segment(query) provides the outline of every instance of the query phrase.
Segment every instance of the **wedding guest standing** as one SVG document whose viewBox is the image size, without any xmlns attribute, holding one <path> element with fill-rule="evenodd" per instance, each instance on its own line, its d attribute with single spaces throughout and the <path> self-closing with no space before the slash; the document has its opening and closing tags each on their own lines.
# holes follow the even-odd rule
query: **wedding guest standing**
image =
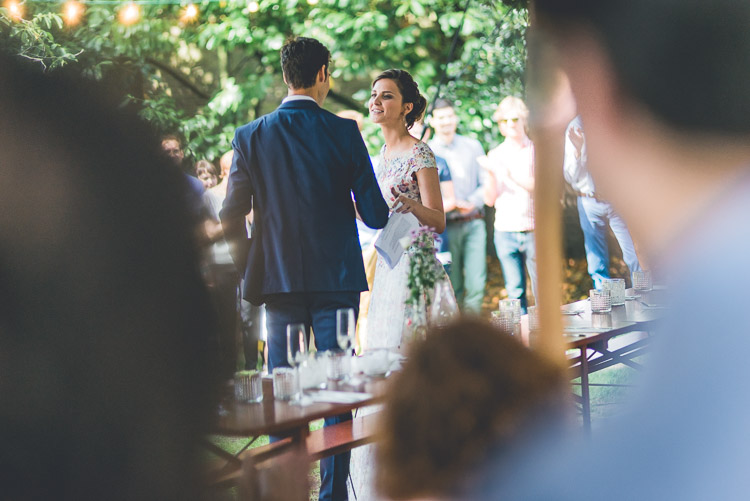
<svg viewBox="0 0 750 501">
<path fill-rule="evenodd" d="M 576 116 L 571 122 L 566 131 L 564 165 L 564 178 L 576 194 L 580 225 L 583 233 L 588 269 L 595 288 L 600 289 L 603 280 L 609 278 L 609 252 L 607 238 L 607 227 L 611 229 L 620 246 L 624 260 L 630 272 L 641 270 L 633 241 L 625 222 L 609 203 L 597 195 L 595 183 L 588 169 L 588 153 L 583 126 L 580 116 Z"/>
<path fill-rule="evenodd" d="M 436 135 L 428 144 L 437 155 L 445 159 L 448 165 L 453 183 L 455 202 L 455 209 L 446 212 L 446 234 L 452 261 L 450 269 L 450 277 L 456 296 L 463 311 L 479 314 L 483 300 L 486 278 L 486 231 L 483 215 L 484 202 L 483 193 L 484 173 L 477 159 L 484 156 L 484 150 L 478 140 L 457 134 L 458 118 L 451 102 L 444 99 L 437 99 L 433 109 L 430 124 L 434 127 Z"/>
<path fill-rule="evenodd" d="M 322 108 L 330 87 L 330 52 L 324 45 L 312 38 L 299 37 L 289 41 L 281 48 L 281 64 L 288 95 L 275 111 L 237 129 L 233 142 L 234 157 L 221 218 L 237 266 L 244 274 L 244 297 L 255 304 L 265 303 L 269 348 L 269 369 L 287 365 L 286 325 L 299 322 L 314 330 L 316 347 L 320 351 L 336 349 L 336 310 L 340 308 L 358 309 L 360 292 L 368 288 L 355 223 L 355 209 L 368 226 L 381 229 L 387 222 L 389 208 L 381 195 L 364 142 L 354 121 L 340 118 Z M 346 481 L 349 470 L 349 452 L 321 460 L 321 500 L 347 500 Z M 247 239 L 245 217 L 252 209 L 254 213 L 254 230 L 251 240 Z M 352 418 L 349 414 L 326 419 L 327 426 Z"/>
<path fill-rule="evenodd" d="M 487 169 L 489 180 L 486 186 L 485 198 L 486 204 L 495 208 L 495 221 L 494 225 L 495 245 L 502 269 L 507 293 L 509 298 L 521 300 L 521 309 L 525 313 L 528 305 L 526 273 L 527 269 L 531 281 L 532 291 L 536 286 L 536 256 L 535 251 L 533 197 L 534 183 L 534 147 L 526 132 L 528 109 L 520 98 L 509 96 L 500 102 L 494 116 L 504 137 L 503 143 L 491 150 L 483 161 Z"/>
</svg>

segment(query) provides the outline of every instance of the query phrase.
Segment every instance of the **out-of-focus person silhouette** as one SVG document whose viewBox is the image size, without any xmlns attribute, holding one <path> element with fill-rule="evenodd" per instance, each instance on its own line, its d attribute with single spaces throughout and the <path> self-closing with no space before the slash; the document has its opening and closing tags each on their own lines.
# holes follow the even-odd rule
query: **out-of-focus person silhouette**
<svg viewBox="0 0 750 501">
<path fill-rule="evenodd" d="M 470 319 L 428 331 L 424 341 L 413 346 L 401 372 L 395 375 L 389 385 L 379 427 L 379 439 L 376 450 L 376 488 L 385 498 L 395 500 L 464 499 L 481 479 L 484 466 L 493 455 L 500 455 L 511 465 L 520 451 L 542 434 L 561 433 L 569 423 L 568 386 L 561 370 L 505 333 L 482 321 Z"/>
<path fill-rule="evenodd" d="M 195 170 L 196 176 L 202 183 L 205 190 L 215 187 L 218 184 L 219 174 L 214 164 L 204 158 L 195 163 Z"/>
<path fill-rule="evenodd" d="M 201 277 L 187 197 L 187 184 L 181 172 L 162 157 L 157 136 L 135 117 L 123 113 L 86 82 L 57 73 L 42 76 L 12 59 L 0 56 L 0 174 L 0 335 L 0 498 L 16 500 L 48 499 L 185 500 L 200 498 L 196 443 L 207 430 L 213 403 L 213 384 L 205 337 L 213 322 Z"/>
<path fill-rule="evenodd" d="M 583 126 L 580 116 L 576 116 L 570 123 L 566 131 L 563 172 L 565 180 L 576 196 L 580 224 L 584 239 L 588 272 L 592 279 L 595 288 L 600 289 L 604 279 L 610 278 L 609 270 L 608 227 L 611 229 L 621 249 L 623 258 L 631 273 L 641 269 L 634 243 L 623 218 L 612 208 L 611 204 L 604 200 L 597 194 L 594 180 L 588 170 L 588 154 Z"/>
<path fill-rule="evenodd" d="M 657 331 L 641 384 L 626 412 L 603 427 L 590 443 L 561 455 L 544 449 L 524 477 L 519 475 L 515 492 L 493 491 L 488 499 L 563 500 L 600 499 L 604 492 L 608 500 L 739 500 L 748 498 L 750 458 L 750 394 L 744 384 L 750 340 L 750 318 L 747 314 L 747 285 L 750 281 L 750 167 L 750 64 L 750 3 L 731 0 L 669 0 L 593 1 L 539 0 L 535 2 L 538 32 L 560 51 L 559 60 L 570 82 L 586 131 L 589 167 L 602 194 L 627 221 L 632 234 L 667 287 L 668 307 Z"/>
<path fill-rule="evenodd" d="M 262 348 L 258 345 L 261 338 L 261 321 L 263 306 L 256 306 L 242 298 L 240 293 L 238 293 L 241 328 L 241 341 L 244 357 L 244 368 L 249 371 L 263 366 Z M 218 222 L 219 213 L 226 195 L 229 174 L 233 158 L 233 150 L 229 150 L 220 157 L 221 177 L 221 182 L 207 191 L 207 199 L 215 217 L 214 221 Z M 218 251 L 221 255 L 220 262 L 227 264 L 231 263 L 226 258 L 230 258 L 228 245 L 223 238 L 223 227 L 218 223 L 221 239 L 216 243 L 220 245 Z M 253 211 L 246 218 L 248 235 L 252 236 L 252 223 Z"/>
<path fill-rule="evenodd" d="M 220 185 L 208 187 L 204 178 L 212 176 L 213 164 L 203 159 L 195 164 L 198 176 L 207 188 L 204 197 L 207 215 L 204 227 L 210 244 L 206 247 L 204 272 L 218 320 L 215 340 L 218 352 L 219 362 L 218 371 L 221 378 L 230 379 L 238 367 L 239 323 L 239 273 L 232 258 L 229 246 L 225 239 L 219 215 L 226 193 L 227 178 L 225 177 Z M 257 363 L 257 341 L 254 359 Z M 231 166 L 231 154 L 228 160 Z M 256 369 L 254 364 L 249 368 Z"/>
<path fill-rule="evenodd" d="M 189 204 L 196 223 L 202 222 L 206 218 L 203 196 L 205 192 L 205 188 L 202 182 L 195 177 L 184 172 L 184 152 L 181 139 L 175 134 L 166 134 L 161 137 L 161 148 L 164 155 L 177 167 L 182 171 L 187 184 L 186 190 L 188 194 Z M 199 235 L 199 240 L 205 240 L 204 235 Z"/>
<path fill-rule="evenodd" d="M 445 232 L 452 261 L 450 269 L 450 279 L 462 311 L 466 313 L 479 314 L 483 299 L 487 272 L 486 265 L 486 229 L 483 217 L 484 205 L 483 198 L 484 172 L 477 160 L 485 155 L 484 149 L 476 139 L 457 134 L 458 118 L 452 102 L 445 99 L 436 99 L 429 124 L 435 129 L 435 135 L 428 143 L 435 155 L 445 159 L 450 171 L 454 189 L 454 196 L 452 202 L 455 208 L 446 212 L 446 227 Z"/>
</svg>

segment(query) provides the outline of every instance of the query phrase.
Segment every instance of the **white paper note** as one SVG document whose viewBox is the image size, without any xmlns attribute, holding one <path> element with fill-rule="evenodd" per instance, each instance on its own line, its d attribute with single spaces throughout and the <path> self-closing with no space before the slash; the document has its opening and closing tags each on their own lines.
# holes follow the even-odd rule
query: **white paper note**
<svg viewBox="0 0 750 501">
<path fill-rule="evenodd" d="M 375 248 L 392 270 L 396 266 L 405 250 L 400 241 L 403 237 L 410 237 L 412 230 L 418 229 L 420 225 L 416 217 L 410 213 L 393 213 L 374 244 Z"/>
</svg>

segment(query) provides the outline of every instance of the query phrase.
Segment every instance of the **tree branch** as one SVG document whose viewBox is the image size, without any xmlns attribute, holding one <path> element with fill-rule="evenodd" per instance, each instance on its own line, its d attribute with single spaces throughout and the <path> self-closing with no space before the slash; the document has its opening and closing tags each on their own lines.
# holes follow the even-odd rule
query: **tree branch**
<svg viewBox="0 0 750 501">
<path fill-rule="evenodd" d="M 146 58 L 145 61 L 168 74 L 197 96 L 207 101 L 210 100 L 210 95 L 200 89 L 186 78 L 179 72 L 172 68 L 152 58 Z"/>
<path fill-rule="evenodd" d="M 350 97 L 339 94 L 333 90 L 329 90 L 328 97 L 334 101 L 345 106 L 350 109 L 359 110 L 363 108 L 363 104 L 350 98 Z"/>
</svg>

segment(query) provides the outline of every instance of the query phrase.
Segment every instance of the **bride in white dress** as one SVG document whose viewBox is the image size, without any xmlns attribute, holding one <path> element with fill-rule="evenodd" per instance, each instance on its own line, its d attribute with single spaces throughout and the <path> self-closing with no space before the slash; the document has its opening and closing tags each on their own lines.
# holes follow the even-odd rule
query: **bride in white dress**
<svg viewBox="0 0 750 501">
<path fill-rule="evenodd" d="M 436 162 L 433 152 L 426 144 L 410 135 L 409 130 L 413 124 L 423 116 L 427 104 L 410 74 L 406 71 L 391 69 L 380 74 L 374 81 L 369 105 L 370 117 L 373 122 L 380 125 L 385 141 L 380 153 L 377 179 L 383 195 L 393 212 L 412 213 L 421 225 L 430 227 L 439 233 L 445 229 L 445 217 Z M 393 270 L 379 255 L 377 263 L 368 315 L 366 338 L 362 342 L 364 349 L 381 348 L 398 348 L 401 344 L 407 295 L 408 255 L 404 254 Z M 358 501 L 377 499 L 372 484 L 374 462 L 372 446 L 353 449 L 351 459 L 351 485 Z M 354 499 L 353 494 L 350 489 L 350 499 Z M 436 258 L 436 266 L 442 268 Z"/>
<path fill-rule="evenodd" d="M 445 229 L 445 217 L 435 156 L 427 145 L 409 134 L 409 128 L 425 113 L 426 101 L 409 73 L 402 70 L 387 70 L 377 77 L 373 84 L 369 107 L 371 120 L 381 127 L 385 141 L 380 153 L 377 177 L 383 196 L 394 212 L 412 213 L 421 225 L 430 227 L 439 233 Z M 363 344 L 364 348 L 397 348 L 401 343 L 407 294 L 406 282 L 409 265 L 408 255 L 404 255 L 393 269 L 379 256 L 377 262 L 368 316 L 368 329 Z"/>
</svg>

